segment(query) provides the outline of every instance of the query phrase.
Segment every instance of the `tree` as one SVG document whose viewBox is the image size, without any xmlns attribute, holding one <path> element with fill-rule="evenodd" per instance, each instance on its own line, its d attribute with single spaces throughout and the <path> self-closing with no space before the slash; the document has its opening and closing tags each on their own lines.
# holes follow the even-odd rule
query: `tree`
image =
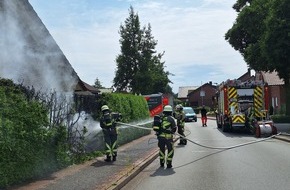
<svg viewBox="0 0 290 190">
<path fill-rule="evenodd" d="M 268 63 L 273 66 L 278 73 L 279 77 L 283 79 L 285 83 L 286 95 L 286 115 L 290 116 L 290 80 L 289 82 L 290 76 L 290 31 L 290 0 L 276 0 L 271 2 L 270 13 L 268 17 L 265 22 L 266 22 L 267 27 L 264 34 L 264 37 L 261 43 L 263 51 L 267 58 Z"/>
<path fill-rule="evenodd" d="M 280 78 L 285 81 L 286 95 L 290 95 L 290 86 L 289 82 L 290 76 L 289 52 L 290 36 L 289 37 L 290 26 L 289 22 L 290 18 L 289 13 L 290 0 L 238 0 L 233 7 L 238 13 L 238 17 L 232 27 L 226 33 L 225 38 L 233 47 L 241 53 L 249 67 L 257 71 L 263 71 L 268 72 L 277 71 Z M 286 114 L 290 116 L 290 97 L 286 97 Z"/>
<path fill-rule="evenodd" d="M 101 84 L 101 83 L 97 77 L 93 86 L 94 87 L 98 89 L 104 88 Z"/>
<path fill-rule="evenodd" d="M 155 49 L 157 42 L 152 35 L 151 25 L 145 26 L 141 29 L 140 26 L 139 16 L 134 11 L 132 5 L 129 10 L 129 17 L 125 20 L 125 24 L 120 26 L 120 34 L 121 54 L 118 55 L 116 59 L 117 65 L 117 69 L 115 73 L 114 83 L 113 85 L 117 91 L 125 91 L 134 93 L 139 94 L 148 94 L 160 92 L 167 92 L 168 88 L 172 93 L 172 89 L 167 87 L 171 82 L 168 77 L 170 73 L 164 70 L 164 64 L 161 60 L 164 53 L 156 53 Z"/>
</svg>

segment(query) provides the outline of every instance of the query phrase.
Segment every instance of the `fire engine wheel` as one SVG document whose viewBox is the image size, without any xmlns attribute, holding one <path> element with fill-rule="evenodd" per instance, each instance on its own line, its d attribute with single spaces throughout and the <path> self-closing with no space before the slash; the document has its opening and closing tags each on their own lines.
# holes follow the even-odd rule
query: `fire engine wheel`
<svg viewBox="0 0 290 190">
<path fill-rule="evenodd" d="M 272 126 L 272 135 L 276 135 L 277 133 L 277 128 L 274 126 Z"/>
<path fill-rule="evenodd" d="M 224 132 L 228 132 L 228 126 L 224 124 L 220 127 L 222 127 L 222 131 Z"/>
</svg>

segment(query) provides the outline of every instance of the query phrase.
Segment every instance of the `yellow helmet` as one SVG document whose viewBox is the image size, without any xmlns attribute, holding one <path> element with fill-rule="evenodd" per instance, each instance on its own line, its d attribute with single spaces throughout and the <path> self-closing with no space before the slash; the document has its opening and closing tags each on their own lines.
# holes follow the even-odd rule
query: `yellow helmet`
<svg viewBox="0 0 290 190">
<path fill-rule="evenodd" d="M 173 111 L 171 106 L 169 105 L 165 105 L 167 106 L 164 106 L 163 112 L 172 112 Z"/>
<path fill-rule="evenodd" d="M 109 107 L 107 105 L 103 105 L 101 108 L 101 111 L 109 110 Z"/>
<path fill-rule="evenodd" d="M 175 109 L 178 110 L 182 110 L 183 108 L 184 107 L 180 104 L 176 105 Z"/>
</svg>

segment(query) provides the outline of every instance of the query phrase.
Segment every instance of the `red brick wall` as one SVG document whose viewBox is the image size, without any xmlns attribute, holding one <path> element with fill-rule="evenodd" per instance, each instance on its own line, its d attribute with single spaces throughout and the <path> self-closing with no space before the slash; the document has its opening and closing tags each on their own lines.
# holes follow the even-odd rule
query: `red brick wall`
<svg viewBox="0 0 290 190">
<path fill-rule="evenodd" d="M 270 106 L 273 105 L 274 105 L 274 113 L 276 113 L 280 111 L 281 110 L 281 106 L 284 105 L 285 107 L 286 99 L 285 94 L 285 90 L 283 86 L 269 86 L 270 91 L 269 96 L 270 101 L 268 102 L 270 102 Z M 277 98 L 277 102 L 276 100 Z"/>
<path fill-rule="evenodd" d="M 212 97 L 215 96 L 216 91 L 216 87 L 209 84 L 206 84 L 202 86 L 189 94 L 188 98 L 189 106 L 196 107 L 204 105 L 209 107 L 213 108 L 213 106 Z M 200 96 L 200 92 L 203 91 L 205 92 L 205 96 L 203 97 Z"/>
</svg>

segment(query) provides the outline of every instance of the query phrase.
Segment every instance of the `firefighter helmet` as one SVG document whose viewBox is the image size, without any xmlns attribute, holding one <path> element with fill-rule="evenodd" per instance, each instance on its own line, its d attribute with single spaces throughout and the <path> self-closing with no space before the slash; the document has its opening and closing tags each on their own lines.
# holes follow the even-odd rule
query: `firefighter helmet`
<svg viewBox="0 0 290 190">
<path fill-rule="evenodd" d="M 110 109 L 109 108 L 107 105 L 103 105 L 101 108 L 101 111 L 105 111 Z"/>
<path fill-rule="evenodd" d="M 172 107 L 169 105 L 165 105 L 167 106 L 164 106 L 163 112 L 172 112 Z"/>
<path fill-rule="evenodd" d="M 183 108 L 184 107 L 180 104 L 176 105 L 175 109 L 178 110 L 182 110 Z"/>
</svg>

